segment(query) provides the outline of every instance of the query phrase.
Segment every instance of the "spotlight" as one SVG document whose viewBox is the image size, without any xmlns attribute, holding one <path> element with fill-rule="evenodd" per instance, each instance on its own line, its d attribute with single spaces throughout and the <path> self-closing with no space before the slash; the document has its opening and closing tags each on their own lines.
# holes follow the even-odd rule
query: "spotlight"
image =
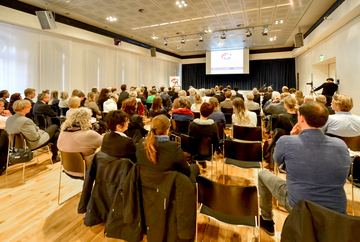
<svg viewBox="0 0 360 242">
<path fill-rule="evenodd" d="M 203 38 L 200 34 L 199 38 L 199 42 L 203 42 Z"/>
<path fill-rule="evenodd" d="M 183 38 L 182 37 L 181 44 L 185 44 L 185 38 Z"/>
<path fill-rule="evenodd" d="M 216 44 L 220 45 L 220 46 L 224 44 L 223 42 L 219 42 Z"/>
<path fill-rule="evenodd" d="M 246 37 L 251 37 L 252 35 L 252 34 L 248 28 L 246 32 Z"/>
<path fill-rule="evenodd" d="M 267 26 L 264 26 L 264 28 L 262 32 L 262 35 L 265 36 L 267 35 L 268 31 L 268 30 Z"/>
<path fill-rule="evenodd" d="M 121 40 L 117 39 L 114 39 L 114 45 L 119 46 L 121 45 Z"/>
<path fill-rule="evenodd" d="M 221 39 L 226 39 L 226 36 L 224 31 L 221 36 Z"/>
<path fill-rule="evenodd" d="M 167 46 L 167 41 L 168 40 L 164 39 L 164 45 Z"/>
<path fill-rule="evenodd" d="M 155 36 L 150 37 L 155 40 L 155 39 L 159 39 L 157 38 L 159 37 Z"/>
</svg>

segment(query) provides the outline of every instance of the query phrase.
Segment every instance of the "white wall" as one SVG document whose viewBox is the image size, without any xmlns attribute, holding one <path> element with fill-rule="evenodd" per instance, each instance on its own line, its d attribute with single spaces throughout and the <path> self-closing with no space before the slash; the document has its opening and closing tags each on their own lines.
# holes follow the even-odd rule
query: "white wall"
<svg viewBox="0 0 360 242">
<path fill-rule="evenodd" d="M 324 39 L 313 46 L 297 57 L 296 65 L 296 69 L 299 74 L 300 84 L 300 89 L 305 93 L 309 91 L 309 87 L 305 84 L 311 81 L 311 76 L 312 72 L 316 76 L 321 76 L 321 72 L 326 73 L 325 67 L 321 67 L 319 59 L 320 54 L 324 56 L 324 61 L 335 58 L 336 60 L 336 76 L 340 81 L 338 93 L 348 95 L 352 97 L 354 101 L 354 107 L 351 112 L 354 114 L 360 115 L 359 75 L 360 63 L 360 12 L 358 12 L 358 16 L 351 20 Z M 325 81 L 325 78 L 314 78 L 314 86 L 318 86 Z M 339 8 L 340 12 L 347 8 L 346 1 Z M 336 10 L 333 15 L 336 19 Z M 352 9 L 346 9 L 351 13 Z"/>
<path fill-rule="evenodd" d="M 88 92 L 93 86 L 104 87 L 116 87 L 120 90 L 120 85 L 124 83 L 130 86 L 139 86 L 143 84 L 148 86 L 164 84 L 168 85 L 170 76 L 181 76 L 181 60 L 158 52 L 156 58 L 150 57 L 149 50 L 123 42 L 121 46 L 114 46 L 113 39 L 59 23 L 57 23 L 57 29 L 46 31 L 40 30 L 40 24 L 35 16 L 0 6 L 0 89 L 7 89 L 11 93 L 19 92 L 23 93 L 24 88 L 30 87 L 40 90 L 46 89 L 71 92 L 75 88 Z"/>
</svg>

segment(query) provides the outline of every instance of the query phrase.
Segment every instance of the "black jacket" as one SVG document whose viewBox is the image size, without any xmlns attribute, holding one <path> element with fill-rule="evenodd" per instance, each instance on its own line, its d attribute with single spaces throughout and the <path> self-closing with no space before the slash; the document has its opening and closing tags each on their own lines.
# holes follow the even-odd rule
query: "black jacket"
<svg viewBox="0 0 360 242">
<path fill-rule="evenodd" d="M 118 109 L 121 109 L 122 103 L 125 99 L 129 98 L 129 93 L 125 91 L 122 91 L 120 94 L 119 99 L 118 97 L 118 101 L 117 103 Z"/>
<path fill-rule="evenodd" d="M 107 155 L 115 157 L 119 159 L 123 158 L 127 158 L 131 160 L 131 161 L 135 163 L 136 162 L 136 158 L 135 154 L 136 150 L 136 147 L 132 139 L 127 137 L 124 137 L 112 131 L 110 132 L 105 134 L 101 147 L 101 151 L 107 154 Z"/>
<path fill-rule="evenodd" d="M 118 188 L 121 187 L 128 173 L 132 166 L 132 162 L 127 159 L 118 159 L 115 157 L 110 156 L 100 151 L 95 156 L 90 166 L 87 171 L 82 193 L 78 207 L 78 213 L 82 214 L 86 212 L 84 223 L 87 226 L 91 226 L 105 222 L 106 222 L 115 194 Z M 92 186 L 95 181 L 95 187 Z"/>
<path fill-rule="evenodd" d="M 37 101 L 34 106 L 33 109 L 33 114 L 35 118 L 38 115 L 42 115 L 50 117 L 55 117 L 58 115 L 52 110 L 51 106 L 40 101 Z"/>
<path fill-rule="evenodd" d="M 144 125 L 142 117 L 137 114 L 128 114 L 130 123 L 129 124 L 128 129 L 126 133 L 130 138 L 131 136 L 136 144 L 139 141 L 134 139 L 131 130 L 133 130 L 138 129 L 141 133 L 142 137 L 144 137 L 148 132 L 144 127 Z"/>
<path fill-rule="evenodd" d="M 147 233 L 147 241 L 152 242 L 160 242 L 165 241 L 169 242 L 182 240 L 187 241 L 193 241 L 195 236 L 196 222 L 196 197 L 194 187 L 188 178 L 182 174 L 175 171 L 170 171 L 161 173 L 153 172 L 142 169 L 137 165 L 134 165 L 124 183 L 123 190 L 118 192 L 111 210 L 105 229 L 106 236 L 110 237 L 123 239 L 129 241 L 138 241 L 142 240 L 143 234 Z"/>
</svg>

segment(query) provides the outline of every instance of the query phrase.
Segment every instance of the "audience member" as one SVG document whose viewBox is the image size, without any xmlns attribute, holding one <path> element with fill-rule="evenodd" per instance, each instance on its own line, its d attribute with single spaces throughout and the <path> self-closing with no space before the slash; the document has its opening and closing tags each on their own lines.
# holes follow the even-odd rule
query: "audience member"
<svg viewBox="0 0 360 242">
<path fill-rule="evenodd" d="M 291 96 L 287 96 L 284 100 L 284 106 L 287 111 L 286 113 L 280 114 L 278 115 L 277 120 L 273 127 L 273 131 L 276 128 L 280 128 L 286 131 L 286 134 L 290 135 L 290 132 L 294 126 L 297 122 L 297 116 L 298 106 L 295 98 Z"/>
<path fill-rule="evenodd" d="M 24 116 L 31 110 L 31 103 L 27 100 L 19 100 L 14 103 L 13 108 L 15 114 L 9 117 L 6 122 L 5 131 L 9 134 L 15 134 L 22 133 L 24 136 L 28 147 L 33 150 L 50 142 L 54 144 L 51 146 L 52 154 L 52 160 L 55 162 L 61 160 L 57 153 L 57 141 L 59 133 L 59 129 L 57 125 L 52 125 L 44 131 L 39 129 L 32 120 Z M 48 94 L 42 93 L 41 94 L 49 96 Z"/>
<path fill-rule="evenodd" d="M 153 101 L 152 105 L 149 111 L 149 117 L 153 118 L 157 116 L 158 115 L 164 114 L 165 115 L 169 118 L 170 118 L 170 116 L 167 112 L 163 106 L 163 102 L 161 97 L 157 96 L 153 99 Z"/>
<path fill-rule="evenodd" d="M 45 93 L 41 93 L 39 94 L 38 95 L 38 100 L 35 104 L 33 108 L 33 112 L 34 116 L 35 117 L 39 115 L 43 115 L 46 117 L 56 117 L 57 115 L 51 108 L 47 103 L 48 103 L 50 99 L 49 94 Z"/>
<path fill-rule="evenodd" d="M 219 89 L 217 92 L 216 90 L 216 93 L 213 97 L 217 99 L 219 103 L 220 103 L 225 100 L 225 93 L 223 96 L 222 93 Z M 220 90 L 220 87 L 219 88 Z"/>
<path fill-rule="evenodd" d="M 170 88 L 168 93 L 171 97 L 171 101 L 173 102 L 177 97 L 178 99 L 178 93 L 175 92 L 175 87 L 171 87 L 171 91 Z"/>
<path fill-rule="evenodd" d="M 134 143 L 132 139 L 127 136 L 124 132 L 127 131 L 130 122 L 126 113 L 120 110 L 111 111 L 105 116 L 105 121 L 110 132 L 106 133 L 103 139 L 103 142 L 101 146 L 101 151 L 109 155 L 118 159 L 125 158 L 130 159 L 132 162 L 136 162 L 136 155 L 135 157 L 136 148 Z"/>
<path fill-rule="evenodd" d="M 103 88 L 100 93 L 99 95 L 98 102 L 99 107 L 101 111 L 105 111 L 103 110 L 103 106 L 104 102 L 105 102 L 109 99 L 108 94 L 109 93 L 108 89 L 104 88 Z"/>
<path fill-rule="evenodd" d="M 156 94 L 156 90 L 155 89 L 151 89 L 153 90 L 150 90 L 150 96 L 148 96 L 147 100 L 147 104 L 152 104 L 154 98 Z"/>
<path fill-rule="evenodd" d="M 1 130 L 5 129 L 5 125 L 7 118 L 11 116 L 11 114 L 9 110 L 5 110 L 5 105 L 4 100 L 1 100 L 0 98 L 0 130 Z"/>
<path fill-rule="evenodd" d="M 186 161 L 182 150 L 178 142 L 169 141 L 170 120 L 164 115 L 157 115 L 152 121 L 150 127 L 150 131 L 146 137 L 137 144 L 136 153 L 137 162 L 141 169 L 156 172 L 177 171 L 182 173 L 189 177 L 194 184 L 196 183 L 196 177 L 199 173 L 199 167 L 195 164 L 189 165 Z"/>
<path fill-rule="evenodd" d="M 295 99 L 297 100 L 299 106 L 300 106 L 304 103 L 304 99 L 303 92 L 301 91 L 296 91 L 295 95 Z"/>
<path fill-rule="evenodd" d="M 80 107 L 80 97 L 79 99 L 76 95 L 75 97 L 71 97 L 69 100 L 68 105 L 69 105 L 69 109 L 66 114 L 66 119 L 70 118 L 71 114 L 75 111 Z"/>
<path fill-rule="evenodd" d="M 226 99 L 220 103 L 220 108 L 228 109 L 232 109 L 233 108 L 232 105 L 232 101 L 231 99 L 232 95 L 231 91 L 226 91 L 225 96 Z"/>
<path fill-rule="evenodd" d="M 141 102 L 144 106 L 146 105 L 146 101 L 147 101 L 144 95 L 143 94 L 144 88 L 136 88 L 136 92 L 137 94 L 136 98 L 141 100 Z"/>
<path fill-rule="evenodd" d="M 338 212 L 346 214 L 347 200 L 344 187 L 351 163 L 350 156 L 346 145 L 341 139 L 325 136 L 321 131 L 321 127 L 326 123 L 328 116 L 328 111 L 324 106 L 316 102 L 308 102 L 300 106 L 297 126 L 296 124 L 290 136 L 286 135 L 281 137 L 277 142 L 274 155 L 274 159 L 278 165 L 285 164 L 287 174 L 286 181 L 283 180 L 267 170 L 260 171 L 258 179 L 261 211 L 260 225 L 269 235 L 274 235 L 274 226 L 272 210 L 272 196 L 274 196 L 287 211 L 291 212 L 293 206 L 300 200 L 308 200 Z"/>
<path fill-rule="evenodd" d="M 56 114 L 59 114 L 59 106 L 58 91 L 55 90 L 51 92 L 49 104 Z"/>
<path fill-rule="evenodd" d="M 287 86 L 283 86 L 282 89 L 282 93 L 284 93 L 289 92 L 289 88 Z"/>
<path fill-rule="evenodd" d="M 69 107 L 68 102 L 68 92 L 64 91 L 60 93 L 60 99 L 61 99 L 59 103 L 59 107 L 62 108 L 67 108 Z"/>
<path fill-rule="evenodd" d="M 198 112 L 196 113 L 200 112 L 200 108 L 203 102 L 203 100 L 200 94 L 196 94 L 194 98 L 194 104 L 192 104 L 191 109 L 192 112 Z"/>
<path fill-rule="evenodd" d="M 310 101 L 314 101 L 314 96 L 310 95 L 306 96 L 305 95 L 304 102 L 304 103 Z"/>
<path fill-rule="evenodd" d="M 59 150 L 66 152 L 80 152 L 84 158 L 86 162 L 86 167 L 89 167 L 97 149 L 102 145 L 103 136 L 92 130 L 91 129 L 91 122 L 90 122 L 92 114 L 90 109 L 86 108 L 80 108 L 75 110 L 72 114 L 61 126 L 61 132 L 58 139 L 58 145 Z M 72 176 L 82 177 L 84 175 L 81 173 L 67 171 L 65 172 Z M 90 93 L 94 95 L 91 91 Z"/>
<path fill-rule="evenodd" d="M 332 107 L 327 105 L 327 100 L 325 96 L 323 95 L 318 95 L 315 97 L 315 101 L 320 103 L 324 105 L 328 110 L 329 111 L 329 115 L 335 114 L 335 112 L 332 108 Z"/>
<path fill-rule="evenodd" d="M 258 90 L 255 86 L 255 88 L 253 88 L 252 93 L 254 96 L 254 97 L 253 101 L 259 104 L 260 106 L 260 95 Z"/>
<path fill-rule="evenodd" d="M 131 97 L 136 99 L 137 103 L 137 113 L 141 116 L 145 114 L 145 109 L 143 104 L 142 103 L 140 98 L 137 98 L 137 96 L 138 96 L 136 91 L 130 91 L 129 94 L 129 98 L 131 98 Z"/>
<path fill-rule="evenodd" d="M 247 101 L 245 102 L 245 106 L 247 110 L 252 111 L 260 111 L 261 108 L 259 104 L 260 103 L 254 102 L 254 95 L 252 93 L 248 93 L 247 96 Z"/>
<path fill-rule="evenodd" d="M 256 113 L 247 110 L 245 106 L 244 100 L 240 98 L 235 98 L 233 101 L 233 107 L 234 113 L 232 116 L 232 124 L 238 126 L 252 127 L 256 127 L 257 123 L 257 117 Z"/>
<path fill-rule="evenodd" d="M 216 92 L 217 89 L 218 91 L 218 87 L 216 90 L 215 88 L 211 88 L 210 91 L 210 95 L 211 97 L 215 96 Z"/>
<path fill-rule="evenodd" d="M 235 98 L 238 97 L 243 99 L 244 101 L 244 96 L 240 93 L 239 92 L 239 88 L 236 86 L 234 86 L 234 90 L 236 93 Z"/>
<path fill-rule="evenodd" d="M 71 97 L 73 97 L 77 96 L 79 90 L 78 89 L 74 89 L 72 92 Z"/>
<path fill-rule="evenodd" d="M 127 92 L 127 88 L 126 84 L 122 84 L 121 87 L 122 92 L 121 92 L 117 102 L 117 106 L 119 110 L 120 109 L 122 108 L 122 103 L 125 99 L 129 98 L 129 93 Z"/>
<path fill-rule="evenodd" d="M 12 115 L 16 113 L 14 112 L 12 107 L 15 101 L 20 100 L 22 100 L 21 94 L 19 93 L 15 93 L 13 94 L 12 94 L 10 98 L 10 102 L 8 104 L 7 110 L 9 110 Z"/>
<path fill-rule="evenodd" d="M 96 115 L 97 115 L 101 116 L 101 112 L 98 106 L 95 101 L 95 96 L 94 92 L 90 92 L 87 94 L 87 98 L 85 102 L 84 106 L 88 108 L 92 111 L 92 117 L 96 117 Z"/>
<path fill-rule="evenodd" d="M 86 101 L 85 94 L 82 90 L 78 90 L 77 97 L 81 98 L 80 99 L 80 106 L 83 107 L 84 107 L 85 101 Z"/>
<path fill-rule="evenodd" d="M 3 90 L 1 91 L 0 92 L 0 100 L 3 100 L 5 104 L 5 109 L 7 109 L 8 101 L 6 99 L 10 97 L 10 95 L 8 91 L 7 90 Z"/>
<path fill-rule="evenodd" d="M 295 98 L 296 89 L 294 88 L 290 88 L 289 92 L 291 96 Z"/>
<path fill-rule="evenodd" d="M 172 110 L 172 119 L 180 121 L 193 121 L 194 119 L 194 115 L 192 111 L 188 108 L 188 102 L 185 97 L 180 97 L 177 99 L 179 104 L 179 108 L 175 109 Z M 175 103 L 176 99 L 174 102 Z"/>
<path fill-rule="evenodd" d="M 264 110 L 264 107 L 267 101 L 273 99 L 272 94 L 273 96 L 273 90 L 271 86 L 270 85 L 267 89 L 267 93 L 264 95 L 262 103 L 263 108 Z"/>
<path fill-rule="evenodd" d="M 117 102 L 118 101 L 117 98 L 117 94 L 115 93 L 111 93 L 108 100 L 106 100 L 103 104 L 103 110 L 104 112 L 108 112 L 112 111 L 117 110 L 118 107 Z"/>
<path fill-rule="evenodd" d="M 206 89 L 208 90 L 205 90 L 205 96 L 203 98 L 203 102 L 209 102 L 209 100 L 211 97 L 211 93 L 210 89 Z"/>
<path fill-rule="evenodd" d="M 26 100 L 30 101 L 32 108 L 28 114 L 26 114 L 26 118 L 27 117 L 31 119 L 34 119 L 33 114 L 33 107 L 35 103 L 34 103 L 32 99 L 34 99 L 36 95 L 36 90 L 32 88 L 28 88 L 24 90 L 24 96 L 25 96 L 24 100 Z"/>
<path fill-rule="evenodd" d="M 170 111 L 172 108 L 172 104 L 171 97 L 168 93 L 168 89 L 164 87 L 161 88 L 161 92 L 160 96 L 162 100 L 164 109 L 167 111 Z"/>
<path fill-rule="evenodd" d="M 288 93 L 282 93 L 281 95 L 277 92 L 274 91 L 272 95 L 273 97 L 273 102 L 267 106 L 265 107 L 264 112 L 267 115 L 277 115 L 282 113 L 286 113 L 287 111 L 284 106 L 284 102 L 282 101 L 286 96 L 290 96 L 290 94 Z"/>
<path fill-rule="evenodd" d="M 186 92 L 184 90 L 180 90 L 182 91 L 179 91 L 178 96 L 179 97 L 175 99 L 173 103 L 173 110 L 180 108 L 179 99 L 182 98 L 186 99 Z M 189 101 L 189 105 L 190 104 L 188 108 L 191 109 L 191 105 Z"/>
<path fill-rule="evenodd" d="M 327 133 L 339 136 L 346 137 L 354 137 L 360 135 L 360 117 L 356 115 L 351 114 L 350 112 L 353 107 L 353 99 L 349 96 L 345 95 L 341 95 L 335 94 L 331 103 L 332 109 L 336 112 L 334 115 L 330 115 L 328 120 L 322 129 L 325 134 Z"/>
<path fill-rule="evenodd" d="M 218 99 L 214 97 L 211 97 L 209 100 L 209 104 L 211 104 L 213 108 L 213 112 L 211 114 L 208 118 L 208 119 L 212 119 L 216 124 L 221 123 L 222 123 L 225 128 L 226 126 L 226 121 L 224 113 L 222 112 L 221 111 L 219 104 Z"/>
<path fill-rule="evenodd" d="M 191 94 L 187 97 L 186 98 L 190 103 L 192 106 L 194 103 L 194 99 L 196 92 L 194 88 L 190 88 L 189 90 L 189 94 Z"/>
</svg>

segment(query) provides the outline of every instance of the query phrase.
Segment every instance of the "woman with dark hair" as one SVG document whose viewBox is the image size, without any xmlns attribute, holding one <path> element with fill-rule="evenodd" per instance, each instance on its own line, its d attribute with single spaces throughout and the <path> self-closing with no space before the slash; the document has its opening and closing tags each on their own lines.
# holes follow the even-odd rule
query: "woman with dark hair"
<svg viewBox="0 0 360 242">
<path fill-rule="evenodd" d="M 214 97 L 211 97 L 209 100 L 209 104 L 211 104 L 212 105 L 214 109 L 212 113 L 208 118 L 211 119 L 217 124 L 218 123 L 222 123 L 226 128 L 226 121 L 224 113 L 221 111 L 218 99 Z"/>
<path fill-rule="evenodd" d="M 208 119 L 208 118 L 213 112 L 214 108 L 211 104 L 207 103 L 203 103 L 200 108 L 200 118 L 198 119 L 194 119 L 194 121 L 189 124 L 189 128 L 188 135 L 196 138 L 209 137 L 212 141 L 213 146 L 214 150 L 219 150 L 219 145 L 220 139 L 217 124 L 212 119 Z"/>
<path fill-rule="evenodd" d="M 148 94 L 147 87 L 146 86 L 142 87 L 144 88 L 143 94 L 146 99 L 148 98 Z"/>
<path fill-rule="evenodd" d="M 154 97 L 152 105 L 149 111 L 149 117 L 153 118 L 158 115 L 163 114 L 170 118 L 170 116 L 165 109 L 164 110 L 163 103 L 161 97 L 157 96 L 155 97 Z"/>
<path fill-rule="evenodd" d="M 10 100 L 10 101 L 7 107 L 9 111 L 10 111 L 13 116 L 15 113 L 13 109 L 13 105 L 15 101 L 20 100 L 22 100 L 21 94 L 19 93 L 15 93 L 11 95 Z"/>
<path fill-rule="evenodd" d="M 137 102 L 135 98 L 126 98 L 122 103 L 122 108 L 121 110 L 127 114 L 129 118 L 130 123 L 127 131 L 126 134 L 127 135 L 133 139 L 135 143 L 139 143 L 137 142 L 149 132 L 144 128 L 144 125 L 142 117 L 137 114 Z"/>
<path fill-rule="evenodd" d="M 103 103 L 109 99 L 108 95 L 109 91 L 107 88 L 103 88 L 100 93 L 99 95 L 98 102 L 99 107 L 102 112 L 103 110 Z"/>
<path fill-rule="evenodd" d="M 136 153 L 137 162 L 141 168 L 149 171 L 160 172 L 172 171 L 174 170 L 182 173 L 189 177 L 192 182 L 197 183 L 195 178 L 199 173 L 199 169 L 196 163 L 190 166 L 186 161 L 182 150 L 180 146 L 177 142 L 169 141 L 169 137 L 168 135 L 170 127 L 170 120 L 164 115 L 158 115 L 151 121 L 150 131 L 146 137 L 137 144 Z"/>
<path fill-rule="evenodd" d="M 52 91 L 50 96 L 50 100 L 48 104 L 52 106 L 51 107 L 57 114 L 58 116 L 60 112 L 59 111 L 59 104 L 60 100 L 58 98 L 58 91 L 54 90 L 55 91 Z"/>
<path fill-rule="evenodd" d="M 105 121 L 110 132 L 106 133 L 104 137 L 102 142 L 101 151 L 113 157 L 119 158 L 127 158 L 136 163 L 136 158 L 135 154 L 136 148 L 134 143 L 132 139 L 127 136 L 124 132 L 128 130 L 129 122 L 128 115 L 124 112 L 120 110 L 114 110 L 116 111 L 111 111 L 105 116 Z"/>
</svg>

